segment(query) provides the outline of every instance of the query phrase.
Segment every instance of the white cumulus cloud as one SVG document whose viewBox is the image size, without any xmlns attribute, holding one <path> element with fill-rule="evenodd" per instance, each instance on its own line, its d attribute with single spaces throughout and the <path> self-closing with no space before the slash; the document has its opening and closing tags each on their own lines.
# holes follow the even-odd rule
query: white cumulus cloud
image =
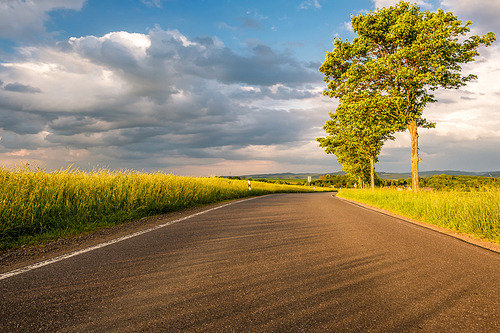
<svg viewBox="0 0 500 333">
<path fill-rule="evenodd" d="M 2 0 L 0 3 L 0 38 L 26 39 L 30 39 L 37 35 L 44 35 L 46 31 L 44 24 L 49 18 L 48 13 L 53 10 L 60 9 L 80 10 L 87 0 Z"/>
<path fill-rule="evenodd" d="M 260 42 L 250 43 L 243 55 L 236 53 L 215 37 L 188 38 L 177 30 L 166 30 L 156 27 L 146 34 L 114 32 L 101 36 L 89 36 L 69 39 L 54 45 L 18 47 L 8 62 L 0 63 L 0 132 L 0 157 L 6 161 L 22 155 L 50 166 L 51 161 L 70 162 L 83 167 L 90 161 L 109 166 L 142 168 L 145 159 L 150 168 L 169 167 L 173 168 L 187 161 L 220 164 L 224 161 L 270 159 L 264 152 L 272 148 L 252 152 L 252 157 L 241 153 L 251 146 L 286 147 L 296 147 L 302 145 L 313 129 L 321 125 L 328 109 L 317 101 L 322 86 L 321 75 L 289 54 L 277 51 Z M 295 160 L 301 157 L 292 155 L 287 160 Z M 283 164 L 288 158 L 282 156 Z"/>
</svg>

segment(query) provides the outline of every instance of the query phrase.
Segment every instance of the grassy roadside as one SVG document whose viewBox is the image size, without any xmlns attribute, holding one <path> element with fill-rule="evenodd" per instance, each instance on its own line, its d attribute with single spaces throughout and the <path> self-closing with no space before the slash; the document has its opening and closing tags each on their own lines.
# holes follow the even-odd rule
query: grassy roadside
<svg viewBox="0 0 500 333">
<path fill-rule="evenodd" d="M 308 187 L 280 185 L 252 182 L 252 190 L 249 192 L 247 181 L 207 178 L 184 177 L 160 173 L 142 173 L 130 171 L 115 172 L 103 169 L 86 172 L 70 168 L 50 173 L 40 168 L 27 165 L 9 169 L 0 167 L 0 245 L 0 250 L 41 243 L 60 238 L 64 238 L 139 219 L 143 217 L 158 215 L 187 208 L 240 198 L 281 192 L 313 192 Z"/>
<path fill-rule="evenodd" d="M 399 191 L 390 189 L 366 190 L 341 190 L 337 196 L 367 204 L 390 211 L 406 217 L 442 227 L 461 233 L 473 235 L 479 238 L 500 244 L 500 189 L 485 189 L 478 191 L 465 192 L 455 191 L 435 191 L 414 193 L 410 191 Z"/>
</svg>

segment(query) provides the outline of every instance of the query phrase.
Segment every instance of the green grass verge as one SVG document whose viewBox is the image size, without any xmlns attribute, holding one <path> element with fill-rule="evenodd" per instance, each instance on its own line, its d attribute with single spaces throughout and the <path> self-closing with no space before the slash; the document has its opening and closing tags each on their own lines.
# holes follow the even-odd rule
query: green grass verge
<svg viewBox="0 0 500 333">
<path fill-rule="evenodd" d="M 184 177 L 161 173 L 142 173 L 130 171 L 115 172 L 104 169 L 85 172 L 70 168 L 49 173 L 43 169 L 27 165 L 14 168 L 0 167 L 0 245 L 0 250 L 41 243 L 63 237 L 68 237 L 135 220 L 148 216 L 153 216 L 197 206 L 234 199 L 280 192 L 313 192 L 307 187 L 270 184 L 254 182 L 249 192 L 247 181 L 231 180 L 216 178 L 204 178 Z"/>
<path fill-rule="evenodd" d="M 461 233 L 470 234 L 480 238 L 500 244 L 500 189 L 496 188 L 467 192 L 453 191 L 435 191 L 414 193 L 410 191 L 399 191 L 390 189 L 366 190 L 340 190 L 338 197 L 350 199 L 384 209 L 412 219 L 439 226 Z"/>
</svg>

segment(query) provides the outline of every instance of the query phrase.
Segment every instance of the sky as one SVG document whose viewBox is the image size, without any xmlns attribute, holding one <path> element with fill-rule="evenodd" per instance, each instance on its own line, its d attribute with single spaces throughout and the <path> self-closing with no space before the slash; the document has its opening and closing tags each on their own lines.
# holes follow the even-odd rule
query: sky
<svg viewBox="0 0 500 333">
<path fill-rule="evenodd" d="M 317 146 L 316 138 L 327 135 L 322 128 L 330 111 L 334 111 L 339 102 L 322 95 L 326 85 L 319 70 L 336 37 L 351 40 L 356 37 L 350 25 L 351 16 L 396 4 L 397 0 L 276 0 L 272 1 L 198 0 L 0 0 L 0 165 L 10 166 L 22 163 L 34 163 L 52 170 L 73 166 L 83 169 L 99 167 L 153 171 L 192 176 L 235 175 L 288 172 L 334 172 L 342 170 L 335 157 Z M 424 112 L 424 118 L 437 123 L 435 129 L 420 129 L 420 170 L 456 170 L 481 172 L 500 170 L 500 47 L 498 41 L 489 48 L 480 48 L 476 61 L 463 66 L 463 74 L 477 74 L 477 80 L 458 90 L 436 90 L 437 103 L 429 105 Z M 421 9 L 433 11 L 441 8 L 473 23 L 471 34 L 500 33 L 500 0 L 416 0 Z M 407 172 L 411 170 L 409 133 L 405 132 L 385 144 L 375 170 L 387 172 Z"/>
</svg>

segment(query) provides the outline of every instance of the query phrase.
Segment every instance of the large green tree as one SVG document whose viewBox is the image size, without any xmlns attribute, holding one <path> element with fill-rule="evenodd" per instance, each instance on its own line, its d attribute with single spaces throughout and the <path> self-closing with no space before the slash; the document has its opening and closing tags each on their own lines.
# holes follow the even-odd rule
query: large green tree
<svg viewBox="0 0 500 333">
<path fill-rule="evenodd" d="M 324 81 L 328 83 L 324 94 L 334 98 L 344 98 L 349 95 L 365 92 L 377 93 L 391 98 L 392 119 L 404 123 L 411 136 L 411 147 L 412 185 L 414 190 L 418 191 L 418 127 L 433 127 L 434 125 L 422 117 L 425 106 L 436 101 L 433 91 L 439 88 L 449 89 L 462 87 L 469 81 L 476 79 L 475 75 L 461 75 L 461 64 L 473 61 L 478 54 L 478 48 L 483 45 L 488 46 L 495 41 L 495 35 L 491 32 L 483 36 L 471 36 L 467 38 L 472 22 L 468 21 L 464 24 L 453 14 L 440 9 L 436 12 L 423 11 L 415 5 L 400 1 L 397 5 L 387 8 L 379 8 L 366 14 L 361 14 L 351 17 L 353 31 L 359 36 L 351 42 L 335 38 L 333 52 L 327 52 L 325 61 L 319 70 L 325 75 Z"/>
<path fill-rule="evenodd" d="M 331 113 L 331 119 L 327 121 L 324 128 L 329 135 L 324 138 L 316 138 L 320 142 L 319 146 L 325 148 L 327 153 L 335 154 L 338 162 L 342 166 L 342 170 L 353 179 L 357 179 L 358 183 L 362 189 L 364 182 L 368 182 L 370 178 L 370 157 L 366 152 L 362 150 L 362 146 L 364 146 L 363 137 L 360 130 L 347 129 L 341 126 L 336 114 Z"/>
<path fill-rule="evenodd" d="M 404 125 L 391 119 L 391 110 L 390 99 L 385 96 L 377 96 L 373 94 L 363 93 L 361 94 L 351 94 L 344 97 L 334 113 L 330 112 L 330 119 L 326 121 L 323 129 L 327 132 L 328 136 L 317 138 L 319 146 L 325 148 L 326 153 L 335 154 L 344 171 L 348 174 L 363 181 L 370 180 L 371 188 L 374 189 L 375 181 L 375 165 L 384 142 L 389 139 L 394 140 L 393 133 Z"/>
</svg>

